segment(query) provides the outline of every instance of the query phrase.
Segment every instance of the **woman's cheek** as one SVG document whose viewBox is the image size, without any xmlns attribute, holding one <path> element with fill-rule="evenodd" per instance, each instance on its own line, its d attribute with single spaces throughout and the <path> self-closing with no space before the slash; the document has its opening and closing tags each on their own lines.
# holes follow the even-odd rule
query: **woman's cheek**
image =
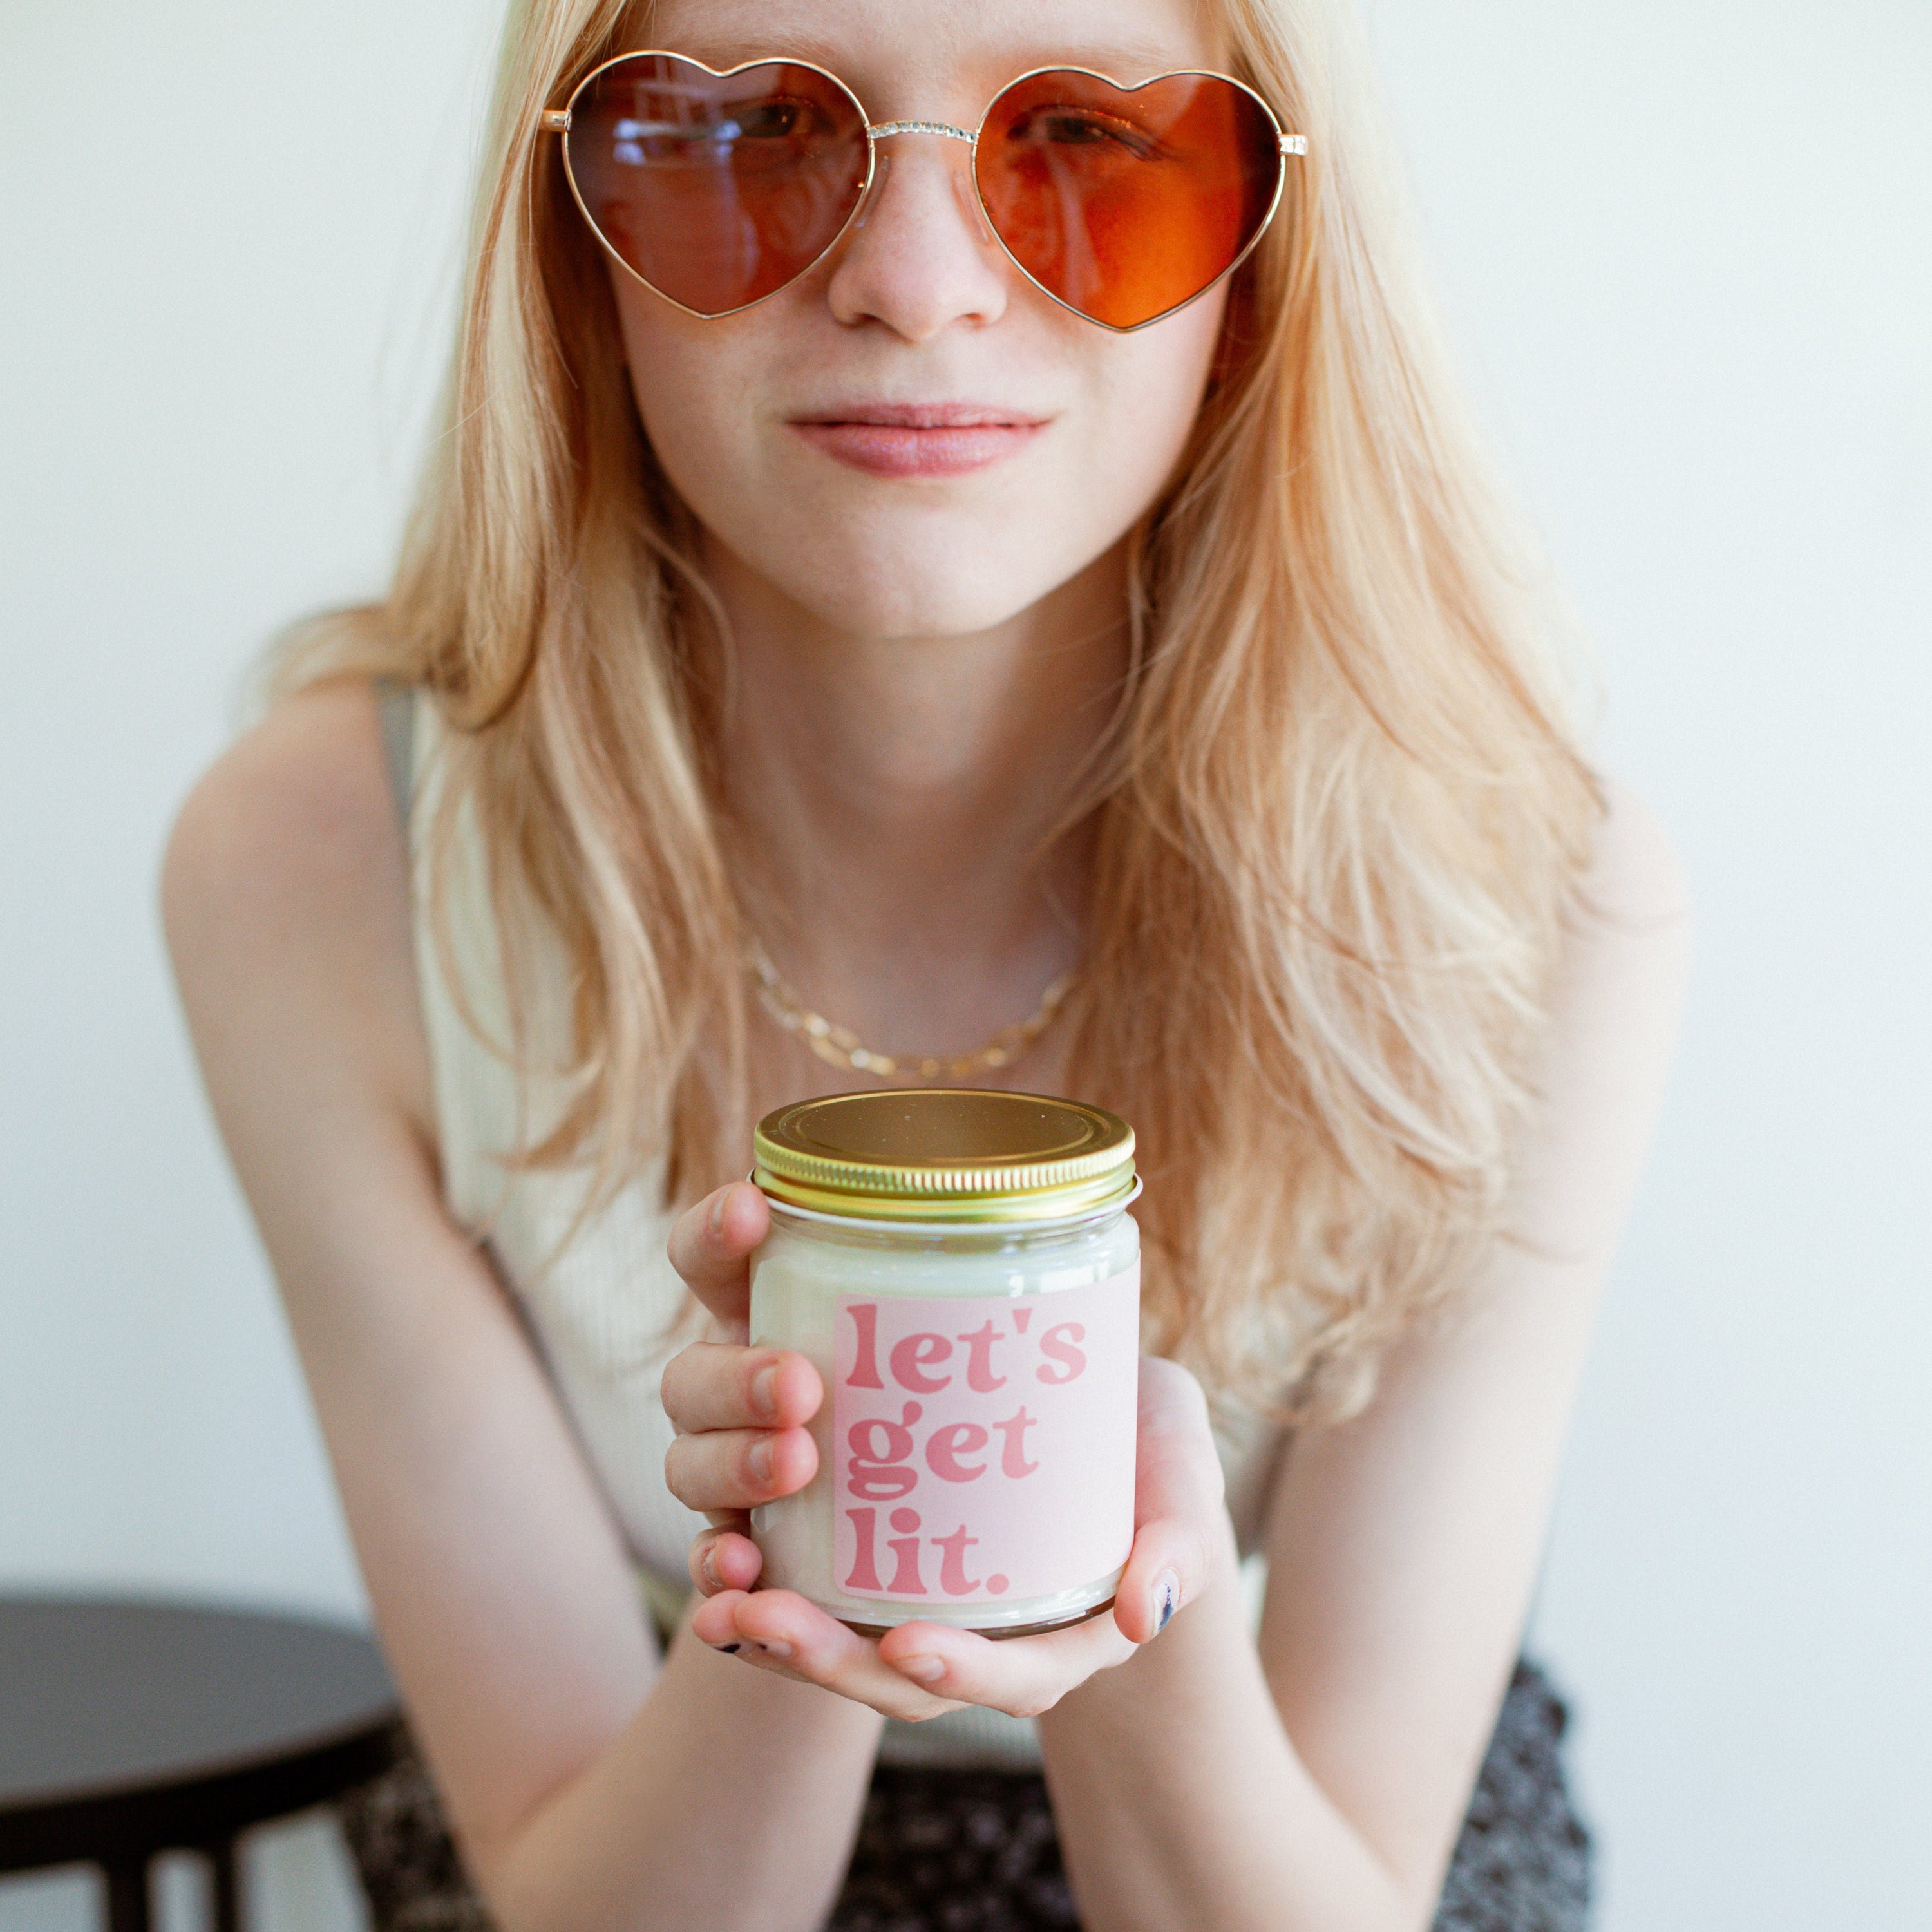
<svg viewBox="0 0 1932 1932">
<path fill-rule="evenodd" d="M 797 389 L 801 398 L 838 392 L 825 361 L 847 345 L 838 334 L 821 344 L 810 380 L 796 375 L 806 331 L 776 309 L 718 326 L 680 316 L 634 287 L 616 290 L 627 360 L 639 415 L 664 475 L 706 530 L 744 563 L 825 622 L 866 635 L 961 634 L 999 624 L 1066 582 L 1114 545 L 1159 496 L 1187 442 L 1215 352 L 1224 302 L 1219 290 L 1162 324 L 1124 337 L 1058 314 L 1008 331 L 1002 392 L 1050 395 L 1061 409 L 1038 452 L 997 466 L 938 513 L 932 494 L 880 488 L 864 478 L 816 469 L 830 460 L 791 434 L 768 399 Z M 1029 367 L 1040 372 L 1036 382 L 1015 380 L 1011 370 Z M 1000 366 L 982 352 L 971 358 L 981 367 Z"/>
</svg>

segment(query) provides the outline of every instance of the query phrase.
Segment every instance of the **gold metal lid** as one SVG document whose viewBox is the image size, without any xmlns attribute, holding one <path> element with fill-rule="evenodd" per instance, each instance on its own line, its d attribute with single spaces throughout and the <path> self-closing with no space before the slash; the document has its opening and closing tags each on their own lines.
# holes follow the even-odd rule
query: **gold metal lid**
<svg viewBox="0 0 1932 1932">
<path fill-rule="evenodd" d="M 1051 1096 L 1000 1090 L 935 1088 L 846 1094 L 795 1103 L 767 1114 L 754 1132 L 755 1183 L 774 1200 L 803 1209 L 860 1219 L 942 1222 L 1031 1221 L 1073 1216 L 1126 1202 L 1135 1188 L 1133 1132 L 1123 1120 L 1101 1109 Z"/>
</svg>

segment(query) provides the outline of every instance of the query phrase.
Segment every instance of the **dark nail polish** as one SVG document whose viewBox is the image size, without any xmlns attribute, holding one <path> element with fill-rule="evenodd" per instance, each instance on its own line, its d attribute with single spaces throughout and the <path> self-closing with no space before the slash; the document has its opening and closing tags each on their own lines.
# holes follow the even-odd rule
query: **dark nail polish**
<svg viewBox="0 0 1932 1932">
<path fill-rule="evenodd" d="M 1177 1606 L 1175 1586 L 1170 1582 L 1163 1591 L 1162 1604 L 1157 1622 L 1156 1634 L 1165 1630 L 1174 1613 Z"/>
<path fill-rule="evenodd" d="M 734 1642 L 730 1644 L 716 1647 L 722 1654 L 738 1654 L 742 1646 L 740 1643 Z"/>
</svg>

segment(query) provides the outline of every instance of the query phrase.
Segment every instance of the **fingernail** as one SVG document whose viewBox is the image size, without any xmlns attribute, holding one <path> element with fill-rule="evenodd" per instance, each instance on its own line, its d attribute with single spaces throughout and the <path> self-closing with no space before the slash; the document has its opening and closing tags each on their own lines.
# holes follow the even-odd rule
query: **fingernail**
<svg viewBox="0 0 1932 1932">
<path fill-rule="evenodd" d="M 716 1568 L 715 1559 L 716 1546 L 715 1543 L 706 1545 L 700 1559 L 700 1568 L 705 1581 L 714 1590 L 721 1590 L 724 1587 Z"/>
<path fill-rule="evenodd" d="M 734 1642 L 730 1644 L 715 1646 L 722 1654 L 737 1654 L 742 1646 L 740 1643 Z"/>
<path fill-rule="evenodd" d="M 794 1654 L 794 1646 L 788 1642 L 780 1640 L 769 1640 L 760 1642 L 754 1646 L 771 1656 L 780 1658 L 790 1658 Z"/>
<path fill-rule="evenodd" d="M 772 1475 L 772 1444 L 769 1437 L 761 1437 L 752 1444 L 747 1454 L 747 1463 L 754 1479 L 761 1484 L 769 1483 Z"/>
<path fill-rule="evenodd" d="M 917 1655 L 897 1660 L 895 1667 L 901 1672 L 922 1683 L 934 1683 L 945 1675 L 946 1666 L 942 1658 L 930 1655 Z"/>
<path fill-rule="evenodd" d="M 708 1218 L 709 1231 L 715 1236 L 722 1233 L 728 1196 L 727 1190 L 720 1190 L 714 1198 Z"/>
<path fill-rule="evenodd" d="M 761 1370 L 754 1376 L 752 1385 L 752 1394 L 754 1408 L 760 1415 L 768 1418 L 775 1417 L 776 1413 L 776 1386 L 778 1366 L 774 1363 Z"/>
<path fill-rule="evenodd" d="M 1180 1604 L 1180 1587 L 1177 1574 L 1171 1569 L 1162 1572 L 1152 1588 L 1151 1604 L 1156 1635 L 1165 1630 Z"/>
</svg>

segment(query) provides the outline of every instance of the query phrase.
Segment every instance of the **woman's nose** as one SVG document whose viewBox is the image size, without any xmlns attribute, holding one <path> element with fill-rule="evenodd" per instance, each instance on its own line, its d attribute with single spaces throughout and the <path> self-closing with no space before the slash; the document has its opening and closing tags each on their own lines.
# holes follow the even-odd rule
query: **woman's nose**
<svg viewBox="0 0 1932 1932">
<path fill-rule="evenodd" d="M 922 132 L 890 134 L 878 141 L 873 182 L 839 252 L 826 292 L 833 313 L 842 323 L 879 322 L 910 342 L 922 342 L 962 320 L 980 326 L 1000 319 L 1010 290 L 1010 265 L 988 226 L 972 183 L 970 147 L 952 135 Z"/>
</svg>

